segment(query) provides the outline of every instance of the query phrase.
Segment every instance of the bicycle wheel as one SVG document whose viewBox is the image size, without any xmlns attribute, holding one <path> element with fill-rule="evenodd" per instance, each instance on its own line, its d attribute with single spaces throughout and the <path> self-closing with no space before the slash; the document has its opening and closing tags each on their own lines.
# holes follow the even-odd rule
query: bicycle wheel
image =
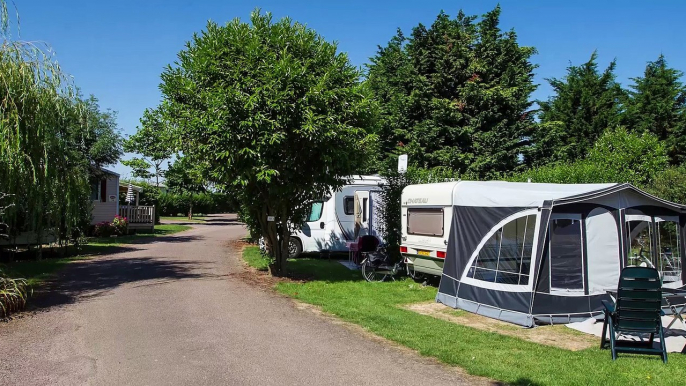
<svg viewBox="0 0 686 386">
<path fill-rule="evenodd" d="M 387 273 L 382 273 L 378 272 L 376 267 L 370 263 L 366 258 L 361 264 L 362 268 L 362 274 L 366 281 L 371 282 L 381 282 L 385 280 L 387 276 Z"/>
</svg>

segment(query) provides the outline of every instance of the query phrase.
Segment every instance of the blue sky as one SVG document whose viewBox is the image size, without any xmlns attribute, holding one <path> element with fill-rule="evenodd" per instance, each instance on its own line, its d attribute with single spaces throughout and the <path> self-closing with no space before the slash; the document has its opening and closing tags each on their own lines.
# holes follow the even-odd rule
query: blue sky
<svg viewBox="0 0 686 386">
<path fill-rule="evenodd" d="M 172 63 L 192 33 L 203 29 L 208 19 L 222 24 L 237 17 L 248 21 L 250 11 L 257 7 L 273 13 L 276 18 L 288 16 L 313 28 L 327 39 L 338 41 L 340 50 L 348 53 L 352 63 L 361 66 L 375 53 L 378 45 L 387 43 L 399 27 L 408 34 L 418 23 L 430 24 L 442 9 L 453 17 L 460 8 L 468 14 L 481 14 L 493 8 L 498 1 L 368 1 L 348 0 L 329 4 L 325 1 L 214 1 L 162 0 L 105 2 L 93 1 L 15 0 L 21 20 L 21 39 L 45 41 L 53 48 L 64 71 L 72 75 L 85 94 L 95 94 L 102 106 L 118 111 L 120 126 L 125 134 L 133 133 L 145 108 L 157 106 L 160 98 L 158 87 L 160 73 L 167 64 Z M 533 99 L 546 99 L 551 92 L 544 78 L 563 76 L 569 63 L 578 64 L 586 61 L 594 50 L 598 50 L 600 67 L 604 67 L 614 58 L 618 60 L 617 75 L 620 82 L 628 85 L 630 77 L 641 75 L 646 63 L 664 53 L 671 66 L 686 71 L 686 38 L 683 31 L 683 18 L 686 13 L 686 1 L 582 1 L 502 0 L 501 28 L 517 30 L 520 44 L 537 47 L 539 53 L 532 60 L 540 66 L 536 71 L 536 80 L 540 85 Z M 118 164 L 114 169 L 125 177 L 130 171 Z"/>
</svg>

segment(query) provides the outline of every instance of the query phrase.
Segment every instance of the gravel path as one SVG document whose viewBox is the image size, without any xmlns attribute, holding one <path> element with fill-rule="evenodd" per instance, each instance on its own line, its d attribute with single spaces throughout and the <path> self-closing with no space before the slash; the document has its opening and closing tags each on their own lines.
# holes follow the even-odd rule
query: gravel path
<svg viewBox="0 0 686 386">
<path fill-rule="evenodd" d="M 115 253 L 70 265 L 52 285 L 52 295 L 36 300 L 38 310 L 6 323 L 0 323 L 0 384 L 43 385 L 301 385 L 453 385 L 476 381 L 419 356 L 384 344 L 294 306 L 290 300 L 247 284 L 234 274 L 243 271 L 238 252 L 229 242 L 244 236 L 245 230 L 232 215 L 214 217 L 206 224 L 193 224 L 192 230 L 119 248 Z"/>
</svg>

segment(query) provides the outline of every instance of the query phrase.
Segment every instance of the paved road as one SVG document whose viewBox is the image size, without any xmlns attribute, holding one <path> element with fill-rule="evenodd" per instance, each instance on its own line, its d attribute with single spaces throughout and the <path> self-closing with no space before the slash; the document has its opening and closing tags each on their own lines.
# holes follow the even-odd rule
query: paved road
<svg viewBox="0 0 686 386">
<path fill-rule="evenodd" d="M 208 223 L 179 234 L 121 248 L 117 253 L 74 264 L 53 284 L 53 294 L 38 301 L 39 311 L 0 325 L 0 383 L 28 385 L 296 385 L 453 385 L 467 382 L 466 378 L 433 362 L 374 341 L 360 334 L 295 307 L 292 301 L 248 284 L 233 274 L 242 271 L 237 252 L 228 241 L 244 236 L 245 229 L 230 216 L 216 216 Z"/>
</svg>

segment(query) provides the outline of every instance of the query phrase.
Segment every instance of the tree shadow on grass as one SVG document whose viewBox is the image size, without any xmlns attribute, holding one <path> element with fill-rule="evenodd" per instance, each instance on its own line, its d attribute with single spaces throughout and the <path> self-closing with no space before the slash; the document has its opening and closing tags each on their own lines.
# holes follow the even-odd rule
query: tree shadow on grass
<svg viewBox="0 0 686 386">
<path fill-rule="evenodd" d="M 296 280 L 309 281 L 341 282 L 352 281 L 359 281 L 364 280 L 360 270 L 350 270 L 338 261 L 333 259 L 311 258 L 296 258 L 288 261 L 287 265 L 288 277 Z"/>
<path fill-rule="evenodd" d="M 138 283 L 150 285 L 190 279 L 217 279 L 224 276 L 210 273 L 211 267 L 206 267 L 207 262 L 170 260 L 148 257 L 126 258 L 114 256 L 89 260 L 75 261 L 47 282 L 30 302 L 29 310 L 39 311 L 105 295 L 109 291 L 126 284 Z"/>
<path fill-rule="evenodd" d="M 515 381 L 511 383 L 498 382 L 494 382 L 493 385 L 496 386 L 541 386 L 542 384 L 531 380 L 527 378 L 520 378 Z"/>
</svg>

